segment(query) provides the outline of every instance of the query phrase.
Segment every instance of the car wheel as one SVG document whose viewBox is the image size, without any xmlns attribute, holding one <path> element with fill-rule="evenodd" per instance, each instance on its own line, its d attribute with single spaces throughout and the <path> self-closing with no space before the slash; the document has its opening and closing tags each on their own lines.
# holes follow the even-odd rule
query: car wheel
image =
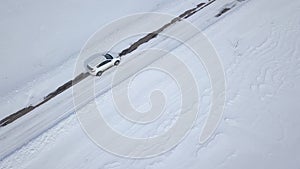
<svg viewBox="0 0 300 169">
<path fill-rule="evenodd" d="M 119 65 L 120 61 L 118 60 L 114 62 L 115 67 L 116 66 Z"/>
<path fill-rule="evenodd" d="M 100 71 L 95 75 L 100 76 L 101 76 L 103 72 L 101 71 Z"/>
</svg>

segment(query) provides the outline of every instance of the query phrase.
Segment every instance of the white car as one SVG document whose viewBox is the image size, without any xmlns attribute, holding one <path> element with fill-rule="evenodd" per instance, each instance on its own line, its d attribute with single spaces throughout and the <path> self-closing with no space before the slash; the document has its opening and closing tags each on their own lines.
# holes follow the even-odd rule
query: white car
<svg viewBox="0 0 300 169">
<path fill-rule="evenodd" d="M 101 76 L 103 72 L 110 68 L 114 66 L 117 66 L 120 62 L 120 57 L 113 57 L 112 54 L 108 53 L 104 54 L 97 53 L 97 54 L 92 55 L 88 61 L 88 62 L 86 65 L 88 72 L 92 75 L 97 76 Z"/>
</svg>

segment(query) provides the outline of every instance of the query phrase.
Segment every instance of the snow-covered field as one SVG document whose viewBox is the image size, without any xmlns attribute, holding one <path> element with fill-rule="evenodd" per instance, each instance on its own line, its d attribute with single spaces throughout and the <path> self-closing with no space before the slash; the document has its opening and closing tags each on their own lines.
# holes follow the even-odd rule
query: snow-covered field
<svg viewBox="0 0 300 169">
<path fill-rule="evenodd" d="M 184 46 L 160 37 L 141 47 L 139 52 L 150 47 L 166 49 L 186 63 L 192 72 L 198 85 L 200 104 L 199 114 L 192 129 L 181 143 L 168 152 L 152 158 L 142 159 L 134 159 L 119 157 L 101 149 L 91 141 L 82 129 L 75 115 L 71 89 L 7 126 L 0 128 L 0 168 L 146 168 L 286 168 L 297 169 L 300 165 L 300 136 L 299 131 L 300 108 L 297 100 L 300 96 L 300 9 L 300 1 L 268 0 L 252 0 L 242 6 L 231 11 L 219 20 L 206 20 L 213 8 L 198 13 L 188 19 L 203 32 L 215 47 L 225 71 L 226 85 L 226 99 L 224 113 L 219 125 L 212 137 L 203 144 L 199 144 L 199 135 L 207 117 L 211 100 L 211 91 L 209 79 L 204 66 L 196 61 L 192 53 Z M 6 1 L 1 2 L 0 22 L 1 86 L 1 106 L 0 119 L 24 107 L 41 100 L 43 96 L 68 80 L 72 79 L 77 55 L 89 36 L 99 28 L 119 18 L 138 12 L 161 12 L 176 15 L 201 3 L 195 0 L 181 1 L 175 0 L 146 2 L 138 1 L 123 1 L 118 3 L 109 1 L 51 1 L 47 2 L 31 1 L 32 2 Z M 153 70 L 138 74 L 131 82 L 129 93 L 131 103 L 139 110 L 144 111 L 150 108 L 148 95 L 156 88 L 164 92 L 166 98 L 165 113 L 155 123 L 144 125 L 132 124 L 120 117 L 114 107 L 110 87 L 114 69 L 95 80 L 97 91 L 95 101 L 102 111 L 104 119 L 117 131 L 129 137 L 148 137 L 161 134 L 171 126 L 180 108 L 180 93 L 174 81 L 166 74 Z M 156 28 L 160 23 L 142 20 L 132 24 L 128 27 L 116 28 L 125 31 L 136 27 Z M 123 64 L 130 64 L 135 58 L 134 52 L 123 59 Z M 81 111 L 89 111 L 85 103 L 81 107 Z M 126 42 L 121 44 L 115 50 L 128 46 Z M 94 77 L 87 77 L 86 82 L 94 81 Z M 182 35 L 190 38 L 191 34 L 187 32 Z M 227 3 L 234 1 L 222 0 Z M 145 66 L 152 63 L 144 62 Z"/>
</svg>

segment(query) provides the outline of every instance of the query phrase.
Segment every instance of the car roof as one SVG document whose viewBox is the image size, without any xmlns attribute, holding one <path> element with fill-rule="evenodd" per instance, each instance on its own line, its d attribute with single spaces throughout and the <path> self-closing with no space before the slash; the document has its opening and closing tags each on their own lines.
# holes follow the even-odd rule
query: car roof
<svg viewBox="0 0 300 169">
<path fill-rule="evenodd" d="M 104 56 L 103 54 L 98 53 L 93 55 L 89 58 L 88 59 L 87 61 L 88 65 L 89 65 L 93 67 L 94 67 L 106 60 L 107 60 Z"/>
</svg>

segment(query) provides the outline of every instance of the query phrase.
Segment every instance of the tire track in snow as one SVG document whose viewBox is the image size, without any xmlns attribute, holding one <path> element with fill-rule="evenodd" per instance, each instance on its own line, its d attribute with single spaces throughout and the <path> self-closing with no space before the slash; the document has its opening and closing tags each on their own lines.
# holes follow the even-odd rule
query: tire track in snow
<svg viewBox="0 0 300 169">
<path fill-rule="evenodd" d="M 68 89 L 74 85 L 78 83 L 84 79 L 89 76 L 89 73 L 85 72 L 86 73 L 82 73 L 75 77 L 74 79 L 67 82 L 63 85 L 57 88 L 57 89 L 46 96 L 44 97 L 43 101 L 42 101 L 37 104 L 33 106 L 31 105 L 20 110 L 6 117 L 0 121 L 0 127 L 6 126 L 7 125 L 13 122 L 19 118 L 25 115 L 33 110 L 38 107 L 42 105 L 50 100 Z"/>
</svg>

